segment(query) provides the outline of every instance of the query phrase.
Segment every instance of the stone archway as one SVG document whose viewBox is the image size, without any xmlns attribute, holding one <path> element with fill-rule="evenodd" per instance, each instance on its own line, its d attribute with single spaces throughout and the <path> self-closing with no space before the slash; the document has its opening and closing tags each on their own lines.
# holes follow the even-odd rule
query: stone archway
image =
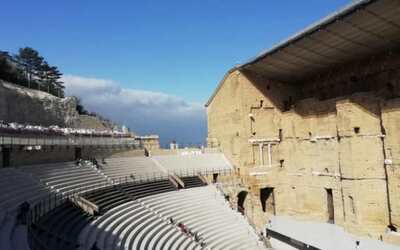
<svg viewBox="0 0 400 250">
<path fill-rule="evenodd" d="M 237 207 L 238 211 L 242 213 L 243 215 L 245 211 L 245 207 L 244 205 L 246 198 L 248 194 L 248 192 L 243 190 L 239 192 L 237 196 Z"/>
</svg>

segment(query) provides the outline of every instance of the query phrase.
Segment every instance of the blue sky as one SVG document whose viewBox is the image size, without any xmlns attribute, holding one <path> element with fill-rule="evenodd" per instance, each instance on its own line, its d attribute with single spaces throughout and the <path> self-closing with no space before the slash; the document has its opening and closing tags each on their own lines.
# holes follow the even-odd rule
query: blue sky
<svg viewBox="0 0 400 250">
<path fill-rule="evenodd" d="M 19 47 L 30 46 L 35 48 L 48 59 L 50 63 L 56 65 L 68 76 L 101 80 L 116 85 L 123 90 L 129 89 L 166 94 L 178 99 L 185 105 L 204 104 L 227 70 L 237 63 L 242 63 L 267 48 L 350 2 L 346 0 L 309 0 L 305 1 L 291 0 L 268 1 L 264 0 L 237 1 L 219 0 L 123 1 L 52 1 L 48 0 L 34 1 L 24 1 L 15 0 L 2 2 L 0 50 L 15 52 Z M 155 124 L 140 125 L 117 116 L 115 119 L 126 123 L 141 133 L 158 132 Z M 206 137 L 204 123 L 198 127 L 202 132 L 192 138 L 188 130 L 183 142 L 199 141 L 202 137 Z M 169 120 L 170 131 L 164 135 L 165 140 L 173 138 L 173 124 L 176 120 Z M 80 95 L 79 87 L 75 84 L 75 89 L 70 93 Z M 205 123 L 205 116 L 201 115 L 198 122 Z M 87 103 L 92 108 L 98 107 Z M 106 114 L 114 114 L 115 110 Z"/>
</svg>

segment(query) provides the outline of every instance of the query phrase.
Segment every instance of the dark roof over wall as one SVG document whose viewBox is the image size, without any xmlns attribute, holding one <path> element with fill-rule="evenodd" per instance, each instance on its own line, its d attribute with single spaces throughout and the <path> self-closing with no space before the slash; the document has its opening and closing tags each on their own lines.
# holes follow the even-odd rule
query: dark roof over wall
<svg viewBox="0 0 400 250">
<path fill-rule="evenodd" d="M 247 62 L 232 69 L 247 70 L 264 75 L 270 79 L 286 83 L 294 83 L 341 65 L 351 62 L 400 48 L 400 0 L 361 0 L 353 2 L 347 6 L 317 22 Z M 210 98 L 205 106 L 209 105 L 218 90 L 220 85 Z"/>
</svg>

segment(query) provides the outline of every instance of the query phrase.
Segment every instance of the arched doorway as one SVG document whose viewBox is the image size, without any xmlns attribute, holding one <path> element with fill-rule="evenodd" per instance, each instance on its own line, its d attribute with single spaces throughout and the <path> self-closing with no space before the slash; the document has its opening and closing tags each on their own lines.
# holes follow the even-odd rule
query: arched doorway
<svg viewBox="0 0 400 250">
<path fill-rule="evenodd" d="M 260 199 L 263 212 L 268 212 L 274 215 L 276 214 L 275 207 L 275 201 L 274 192 L 274 188 L 270 187 L 260 188 Z"/>
<path fill-rule="evenodd" d="M 240 191 L 237 196 L 237 208 L 240 213 L 244 214 L 245 210 L 244 203 L 246 199 L 248 192 L 243 190 L 244 191 Z"/>
<path fill-rule="evenodd" d="M 213 183 L 217 183 L 218 181 L 218 173 L 213 173 Z"/>
</svg>

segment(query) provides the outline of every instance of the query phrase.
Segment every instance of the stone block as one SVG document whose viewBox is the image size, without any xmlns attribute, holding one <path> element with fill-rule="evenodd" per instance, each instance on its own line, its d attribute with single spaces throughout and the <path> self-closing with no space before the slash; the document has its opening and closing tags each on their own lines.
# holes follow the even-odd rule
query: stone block
<svg viewBox="0 0 400 250">
<path fill-rule="evenodd" d="M 354 95 L 347 99 L 342 100 L 337 102 L 336 106 L 337 112 L 337 118 L 338 134 L 341 136 L 366 135 L 379 135 L 383 132 L 381 131 L 380 116 L 380 99 L 379 99 L 372 95 L 367 93 L 360 93 Z"/>
<path fill-rule="evenodd" d="M 381 138 L 377 137 L 349 137 L 341 138 L 339 145 L 339 160 L 342 172 L 343 177 L 348 178 L 385 178 L 384 165 L 383 146 Z"/>
</svg>

